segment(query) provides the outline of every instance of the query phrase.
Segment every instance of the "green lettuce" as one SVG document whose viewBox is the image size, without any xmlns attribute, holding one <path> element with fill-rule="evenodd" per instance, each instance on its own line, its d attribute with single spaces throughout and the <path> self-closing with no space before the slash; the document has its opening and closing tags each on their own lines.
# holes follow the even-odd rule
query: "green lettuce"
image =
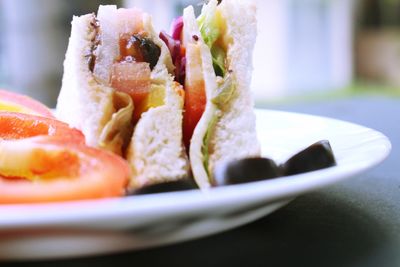
<svg viewBox="0 0 400 267">
<path fill-rule="evenodd" d="M 225 64 L 226 54 L 223 48 L 222 48 L 215 42 L 221 37 L 221 31 L 220 26 L 217 19 L 216 12 L 216 6 L 211 5 L 204 10 L 203 10 L 201 14 L 198 19 L 198 23 L 200 30 L 201 35 L 204 41 L 211 51 L 213 66 L 216 75 L 219 76 L 224 77 L 226 71 Z"/>
<path fill-rule="evenodd" d="M 224 76 L 226 72 L 225 65 L 226 54 L 224 50 L 218 46 L 214 45 L 211 49 L 212 60 L 213 62 L 213 67 L 216 75 L 221 77 L 225 77 Z"/>
<path fill-rule="evenodd" d="M 220 109 L 231 99 L 234 93 L 236 87 L 233 81 L 232 74 L 228 73 L 223 80 L 223 81 L 218 87 L 215 96 L 211 99 L 212 103 L 213 103 Z"/>
<path fill-rule="evenodd" d="M 215 114 L 214 114 L 208 125 L 206 133 L 203 138 L 203 142 L 201 150 L 203 157 L 203 164 L 205 169 L 208 176 L 208 177 L 212 177 L 209 173 L 209 163 L 208 165 L 209 159 L 209 147 L 212 134 L 216 124 L 218 120 L 218 116 Z"/>
<path fill-rule="evenodd" d="M 220 109 L 225 103 L 226 103 L 230 100 L 233 95 L 235 89 L 235 85 L 233 82 L 232 76 L 229 72 L 224 79 L 221 85 L 218 87 L 216 96 L 210 100 Z M 214 130 L 216 124 L 219 118 L 218 113 L 214 113 L 213 117 L 208 124 L 206 133 L 203 138 L 203 142 L 201 150 L 203 157 L 203 164 L 209 178 L 213 176 L 209 174 L 209 152 L 210 140 Z"/>
<path fill-rule="evenodd" d="M 205 43 L 211 48 L 213 44 L 217 41 L 221 33 L 219 27 L 218 22 L 216 19 L 216 9 L 214 8 L 208 8 L 207 10 L 203 10 L 202 14 L 200 15 L 198 19 L 198 23 L 202 37 Z"/>
</svg>

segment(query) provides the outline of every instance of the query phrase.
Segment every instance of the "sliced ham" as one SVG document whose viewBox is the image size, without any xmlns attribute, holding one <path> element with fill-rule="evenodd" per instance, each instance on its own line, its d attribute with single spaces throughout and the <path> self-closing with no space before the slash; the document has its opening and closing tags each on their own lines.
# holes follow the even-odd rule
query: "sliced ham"
<svg viewBox="0 0 400 267">
<path fill-rule="evenodd" d="M 143 62 L 122 62 L 120 63 L 113 63 L 111 71 L 111 86 L 118 91 L 125 92 L 131 96 L 135 107 L 144 99 L 149 92 L 151 85 L 151 72 L 150 68 L 149 63 Z"/>
</svg>

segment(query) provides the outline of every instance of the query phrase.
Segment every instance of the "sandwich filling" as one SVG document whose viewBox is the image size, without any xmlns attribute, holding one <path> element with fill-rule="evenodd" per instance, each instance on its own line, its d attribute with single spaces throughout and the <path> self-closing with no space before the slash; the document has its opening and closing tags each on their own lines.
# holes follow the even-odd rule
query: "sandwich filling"
<svg viewBox="0 0 400 267">
<path fill-rule="evenodd" d="M 226 22 L 218 8 L 218 1 L 211 1 L 204 6 L 201 14 L 195 23 L 199 29 L 200 36 L 194 34 L 184 40 L 185 37 L 183 32 L 187 33 L 182 17 L 175 20 L 172 25 L 172 36 L 167 35 L 165 32 L 161 32 L 160 37 L 167 45 L 171 53 L 175 67 L 175 79 L 184 86 L 185 96 L 183 126 L 183 139 L 192 164 L 192 169 L 194 177 L 200 186 L 212 183 L 212 179 L 209 169 L 209 156 L 212 151 L 210 144 L 210 140 L 215 126 L 221 113 L 233 94 L 235 89 L 235 85 L 227 58 L 227 50 L 230 42 L 230 38 L 226 33 Z M 199 41 L 201 37 L 211 53 L 212 63 L 216 81 L 217 88 L 210 93 L 206 93 L 205 76 L 203 62 L 202 63 L 203 55 L 202 45 Z M 195 139 L 194 134 L 196 127 L 204 129 L 198 131 L 199 133 Z M 203 166 L 194 166 L 198 161 Z M 191 144 L 195 142 L 201 142 L 201 144 Z M 195 149 L 201 151 L 189 151 Z M 206 109 L 208 110 L 205 116 Z"/>
<path fill-rule="evenodd" d="M 210 100 L 216 106 L 216 111 L 208 123 L 208 127 L 203 139 L 202 149 L 203 161 L 204 166 L 209 177 L 210 182 L 213 183 L 209 168 L 209 156 L 212 151 L 210 144 L 211 135 L 219 116 L 233 95 L 235 88 L 235 84 L 232 75 L 232 70 L 229 69 L 229 64 L 227 58 L 227 53 L 228 47 L 231 41 L 229 37 L 226 33 L 226 22 L 218 8 L 219 3 L 216 1 L 211 1 L 203 7 L 201 15 L 199 16 L 197 20 L 203 40 L 209 48 L 211 53 L 214 72 L 217 77 L 217 88 Z"/>
<path fill-rule="evenodd" d="M 161 48 L 153 42 L 149 32 L 144 27 L 145 14 L 140 9 L 117 9 L 113 6 L 104 6 L 100 8 L 96 18 L 95 14 L 90 24 L 92 35 L 92 44 L 87 55 L 88 68 L 98 83 L 114 89 L 114 105 L 117 111 L 106 125 L 103 130 L 100 142 L 103 147 L 118 147 L 113 142 L 121 142 L 122 151 L 113 151 L 119 154 L 124 154 L 135 126 L 142 114 L 152 108 L 164 105 L 165 99 L 165 85 L 152 80 L 152 72 L 160 59 Z M 127 129 L 123 130 L 123 123 L 129 121 Z M 115 134 L 120 134 L 119 138 L 115 138 Z M 121 137 L 120 131 L 124 132 Z"/>
</svg>

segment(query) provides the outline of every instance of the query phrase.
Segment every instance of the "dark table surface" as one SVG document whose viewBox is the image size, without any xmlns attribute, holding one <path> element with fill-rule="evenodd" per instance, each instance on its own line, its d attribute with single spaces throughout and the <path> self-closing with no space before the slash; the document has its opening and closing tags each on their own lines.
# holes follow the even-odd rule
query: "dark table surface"
<svg viewBox="0 0 400 267">
<path fill-rule="evenodd" d="M 400 143 L 400 100 L 383 97 L 356 97 L 356 98 L 309 103 L 280 105 L 273 108 L 332 117 L 357 123 L 380 131 L 391 139 L 393 149 L 389 157 L 379 166 L 361 175 L 329 187 L 299 197 L 283 208 L 257 221 L 234 230 L 197 240 L 164 247 L 140 251 L 86 258 L 54 261 L 17 263 L 22 266 L 155 266 L 298 266 L 400 266 L 400 152 L 398 148 Z M 15 266 L 15 262 L 6 265 Z"/>
</svg>

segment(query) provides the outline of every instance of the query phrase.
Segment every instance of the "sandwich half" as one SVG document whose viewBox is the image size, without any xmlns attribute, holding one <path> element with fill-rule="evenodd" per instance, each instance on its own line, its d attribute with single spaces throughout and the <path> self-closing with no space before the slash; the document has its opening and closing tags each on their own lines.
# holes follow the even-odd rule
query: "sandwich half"
<svg viewBox="0 0 400 267">
<path fill-rule="evenodd" d="M 216 0 L 212 0 L 203 6 L 200 16 L 196 19 L 194 14 L 193 7 L 189 6 L 184 10 L 183 17 L 173 23 L 172 36 L 167 36 L 164 32 L 160 35 L 170 50 L 175 68 L 175 79 L 181 82 L 185 90 L 185 97 L 183 127 L 184 141 L 188 153 L 193 175 L 199 187 L 203 189 L 210 188 L 213 184 L 213 172 L 216 165 L 235 159 L 250 157 L 256 157 L 260 155 L 260 147 L 256 134 L 255 115 L 253 109 L 253 101 L 250 88 L 252 65 L 252 52 L 254 47 L 256 35 L 256 9 L 253 2 L 242 0 L 225 0 L 220 3 Z M 182 46 L 177 50 L 182 52 L 177 52 L 176 46 Z"/>
<path fill-rule="evenodd" d="M 114 152 L 126 158 L 132 167 L 133 173 L 130 183 L 130 188 L 137 188 L 145 185 L 178 180 L 188 175 L 188 162 L 182 142 L 182 119 L 183 97 L 182 86 L 175 82 L 170 74 L 174 68 L 168 49 L 155 32 L 149 15 L 138 9 L 118 9 L 114 6 L 100 6 L 97 15 L 89 14 L 73 18 L 71 34 L 64 64 L 63 82 L 56 109 L 56 117 L 81 130 L 84 134 L 88 145 L 103 148 Z"/>
</svg>

